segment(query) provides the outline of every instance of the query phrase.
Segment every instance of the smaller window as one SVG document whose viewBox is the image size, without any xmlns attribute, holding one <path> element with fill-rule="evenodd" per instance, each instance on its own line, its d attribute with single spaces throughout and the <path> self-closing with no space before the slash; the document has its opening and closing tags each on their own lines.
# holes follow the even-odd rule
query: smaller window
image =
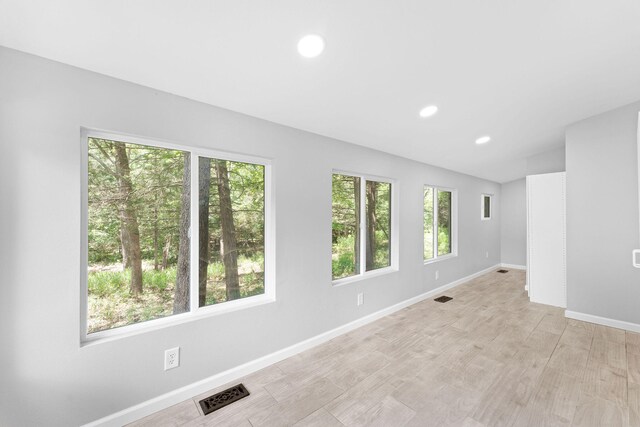
<svg viewBox="0 0 640 427">
<path fill-rule="evenodd" d="M 332 178 L 332 278 L 334 282 L 339 280 L 357 276 L 362 276 L 374 270 L 380 270 L 392 267 L 392 247 L 395 243 L 392 227 L 392 183 L 384 178 L 376 178 L 363 175 L 353 175 L 346 173 L 333 173 Z"/>
<path fill-rule="evenodd" d="M 481 219 L 484 220 L 490 220 L 491 218 L 491 207 L 492 195 L 483 194 L 481 200 Z"/>
<path fill-rule="evenodd" d="M 210 158 L 199 156 L 199 307 L 212 305 L 265 293 L 265 241 L 264 237 L 265 219 L 265 165 Z"/>
<path fill-rule="evenodd" d="M 423 250 L 423 257 L 425 262 L 432 261 L 438 258 L 448 256 L 453 256 L 457 255 L 456 238 L 456 190 L 441 188 L 430 186 L 425 186 L 423 196 L 424 245 Z"/>
</svg>

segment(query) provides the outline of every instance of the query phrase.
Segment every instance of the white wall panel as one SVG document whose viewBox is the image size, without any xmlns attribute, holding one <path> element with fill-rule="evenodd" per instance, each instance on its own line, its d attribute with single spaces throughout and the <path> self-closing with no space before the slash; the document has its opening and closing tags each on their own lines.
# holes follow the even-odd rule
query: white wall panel
<svg viewBox="0 0 640 427">
<path fill-rule="evenodd" d="M 527 280 L 530 299 L 534 302 L 566 308 L 566 223 L 565 172 L 527 176 L 527 251 L 528 261 Z"/>
</svg>

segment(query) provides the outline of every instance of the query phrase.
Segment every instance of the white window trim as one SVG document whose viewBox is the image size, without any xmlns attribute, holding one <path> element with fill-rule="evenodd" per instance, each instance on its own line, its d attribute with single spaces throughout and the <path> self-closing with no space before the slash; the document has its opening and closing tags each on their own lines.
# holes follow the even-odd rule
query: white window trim
<svg viewBox="0 0 640 427">
<path fill-rule="evenodd" d="M 481 220 L 485 221 L 490 220 L 492 219 L 493 207 L 493 194 L 486 194 L 486 193 L 481 195 Z M 485 197 L 489 197 L 489 217 L 485 217 L 484 215 L 485 201 Z"/>
<path fill-rule="evenodd" d="M 433 249 L 434 257 L 427 260 L 424 259 L 424 236 L 423 239 L 423 261 L 424 265 L 447 260 L 458 256 L 458 189 L 447 187 L 428 184 L 423 184 L 422 196 L 423 216 L 424 214 L 424 190 L 427 186 L 433 189 L 434 204 L 433 225 L 434 229 L 433 232 L 434 236 L 433 241 Z M 438 224 L 438 219 L 437 215 L 438 203 L 437 192 L 438 190 L 451 192 L 452 205 L 451 210 L 451 252 L 444 255 L 438 255 L 438 240 L 437 236 Z M 423 229 L 423 237 L 424 235 L 424 227 Z"/>
<path fill-rule="evenodd" d="M 332 285 L 337 287 L 364 280 L 376 277 L 398 272 L 398 269 L 391 266 L 387 266 L 389 267 L 380 268 L 356 275 L 334 280 L 332 281 Z"/>
<path fill-rule="evenodd" d="M 100 343 L 156 330 L 170 326 L 275 302 L 276 298 L 275 279 L 275 199 L 273 169 L 271 159 L 254 156 L 186 146 L 156 139 L 152 139 L 124 134 L 86 128 L 81 128 L 81 269 L 80 304 L 80 347 Z M 202 307 L 198 307 L 199 244 L 198 239 L 190 238 L 190 311 L 160 318 L 88 334 L 88 187 L 88 138 L 97 138 L 183 151 L 191 153 L 191 187 L 192 191 L 190 215 L 191 225 L 190 236 L 199 236 L 198 205 L 198 197 L 197 193 L 198 185 L 198 167 L 199 157 L 203 157 L 256 164 L 264 166 L 265 252 L 265 292 L 262 294 L 222 303 Z"/>
<path fill-rule="evenodd" d="M 360 241 L 360 264 L 362 272 L 358 274 L 338 279 L 332 280 L 332 286 L 339 286 L 386 274 L 393 273 L 399 271 L 399 261 L 398 252 L 399 244 L 398 240 L 399 236 L 399 224 L 398 211 L 397 207 L 399 202 L 399 186 L 396 179 L 335 169 L 332 172 L 331 177 L 336 174 L 361 178 L 360 191 L 360 222 L 359 226 L 361 238 Z M 391 233 L 390 266 L 385 267 L 369 271 L 365 271 L 366 259 L 366 193 L 365 181 L 371 181 L 382 182 L 391 184 Z M 331 252 L 329 258 L 331 260 Z"/>
</svg>

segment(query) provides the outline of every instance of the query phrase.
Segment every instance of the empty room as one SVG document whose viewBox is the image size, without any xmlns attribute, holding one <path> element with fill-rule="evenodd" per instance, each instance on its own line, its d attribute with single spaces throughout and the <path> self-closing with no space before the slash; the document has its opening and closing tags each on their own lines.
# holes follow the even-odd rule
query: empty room
<svg viewBox="0 0 640 427">
<path fill-rule="evenodd" d="M 0 426 L 7 426 L 323 426 L 465 426 L 640 426 L 640 2 L 633 0 L 478 1 L 304 0 L 0 0 L 0 355 Z"/>
</svg>

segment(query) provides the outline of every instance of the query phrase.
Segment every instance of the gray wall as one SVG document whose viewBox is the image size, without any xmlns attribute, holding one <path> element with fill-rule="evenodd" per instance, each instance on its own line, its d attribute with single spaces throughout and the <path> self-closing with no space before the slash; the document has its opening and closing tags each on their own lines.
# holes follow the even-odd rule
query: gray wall
<svg viewBox="0 0 640 427">
<path fill-rule="evenodd" d="M 526 179 L 521 179 L 502 184 L 501 193 L 500 215 L 501 219 L 501 262 L 504 263 L 522 266 L 526 266 Z"/>
<path fill-rule="evenodd" d="M 640 324 L 640 270 L 631 266 L 631 250 L 640 248 L 639 235 L 637 142 L 639 102 L 578 122 L 568 128 L 566 134 L 567 190 L 567 260 L 568 310 Z"/>
<path fill-rule="evenodd" d="M 500 206 L 500 185 L 271 123 L 0 47 L 0 268 L 3 286 L 0 301 L 0 329 L 3 346 L 3 365 L 0 371 L 0 425 L 75 425 L 91 421 L 283 348 L 500 262 L 500 209 L 492 221 L 480 221 L 480 193 L 493 193 L 496 206 Z M 276 191 L 277 302 L 172 326 L 139 335 L 83 347 L 79 345 L 81 207 L 80 166 L 80 126 L 168 140 L 196 147 L 207 147 L 273 158 Z M 331 168 L 368 173 L 398 179 L 400 271 L 339 287 L 331 286 Z M 459 189 L 459 257 L 426 266 L 422 262 L 422 188 L 425 182 Z M 174 346 L 181 346 L 181 367 L 163 372 L 163 351 Z M 356 293 L 365 292 L 365 305 L 356 308 Z M 438 282 L 433 279 L 436 268 L 441 272 Z M 29 400 L 39 396 L 38 405 Z"/>
<path fill-rule="evenodd" d="M 542 174 L 549 173 L 566 171 L 565 166 L 566 161 L 565 146 L 527 157 L 526 162 L 526 175 Z"/>
<path fill-rule="evenodd" d="M 526 266 L 526 246 L 527 242 L 526 229 L 526 179 L 520 179 L 502 184 L 501 219 L 501 259 L 503 263 Z M 559 148 L 543 152 L 526 158 L 526 175 L 542 174 L 565 171 L 565 146 Z"/>
</svg>

